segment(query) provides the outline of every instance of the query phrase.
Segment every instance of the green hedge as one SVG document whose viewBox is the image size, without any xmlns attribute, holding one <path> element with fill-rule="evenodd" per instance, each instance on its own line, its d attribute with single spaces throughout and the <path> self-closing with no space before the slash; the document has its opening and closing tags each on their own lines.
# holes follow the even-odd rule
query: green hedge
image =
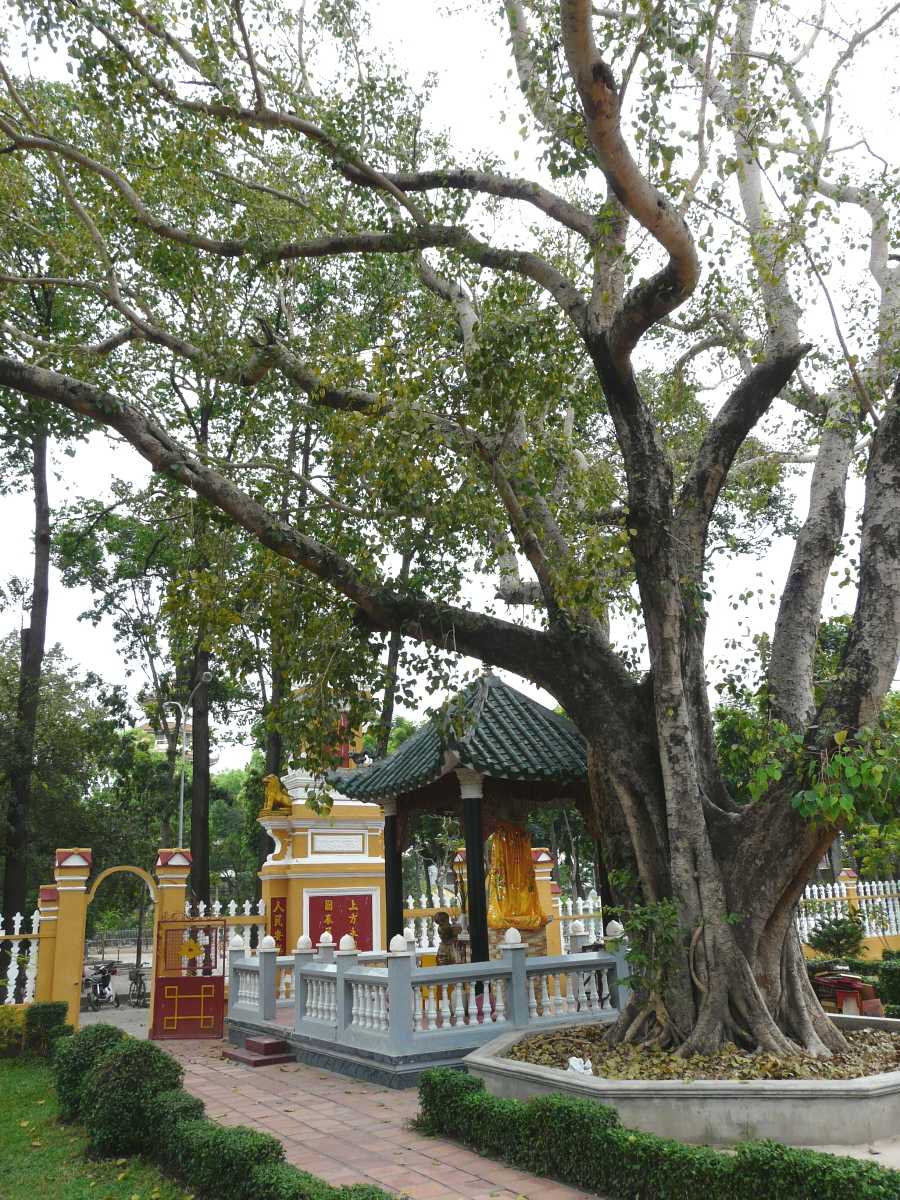
<svg viewBox="0 0 900 1200">
<path fill-rule="evenodd" d="M 900 1004 L 900 960 L 888 960 L 882 964 L 879 980 L 879 996 L 885 1004 L 896 1005 Z"/>
<path fill-rule="evenodd" d="M 172 1165 L 178 1177 L 203 1194 L 221 1200 L 246 1200 L 249 1196 L 249 1174 L 252 1168 L 284 1162 L 283 1144 L 273 1136 L 243 1126 L 225 1127 L 204 1119 L 184 1122 L 175 1128 Z"/>
<path fill-rule="evenodd" d="M 252 1168 L 249 1174 L 247 1196 L 252 1200 L 392 1200 L 381 1188 L 365 1185 L 353 1185 L 345 1187 L 335 1187 L 286 1163 L 274 1163 Z"/>
<path fill-rule="evenodd" d="M 445 1068 L 425 1072 L 420 1083 L 420 1128 L 425 1132 L 455 1137 L 476 1150 L 499 1157 L 516 1166 L 618 1200 L 747 1200 L 896 1200 L 900 1194 L 900 1173 L 856 1160 L 789 1148 L 773 1142 L 745 1143 L 731 1155 L 623 1128 L 614 1109 L 601 1104 L 562 1096 L 549 1096 L 523 1102 L 498 1098 L 486 1092 L 481 1081 Z"/>
<path fill-rule="evenodd" d="M 88 1074 L 82 1088 L 80 1114 L 89 1134 L 89 1150 L 93 1153 L 106 1156 L 141 1152 L 146 1144 L 145 1126 L 149 1102 L 160 1093 L 179 1088 L 183 1079 L 183 1068 L 174 1058 L 151 1042 L 128 1037 L 105 1053 Z"/>
<path fill-rule="evenodd" d="M 53 1043 L 51 1054 L 51 1064 L 60 1107 L 60 1118 L 64 1121 L 75 1121 L 80 1115 L 82 1091 L 88 1073 L 109 1050 L 125 1038 L 124 1032 L 117 1027 L 101 1024 L 97 1024 L 80 1030 L 70 1037 L 58 1040 Z"/>
<path fill-rule="evenodd" d="M 177 1161 L 177 1149 L 176 1132 L 184 1122 L 195 1122 L 204 1118 L 205 1108 L 203 1102 L 180 1088 L 158 1092 L 147 1099 L 145 1106 L 145 1143 L 143 1152 L 165 1168 L 174 1169 Z"/>
<path fill-rule="evenodd" d="M 43 1056 L 48 1054 L 56 1039 L 73 1033 L 73 1027 L 65 1022 L 68 1012 L 68 1005 L 64 1002 L 35 1002 L 27 1006 L 25 1017 L 25 1026 L 24 1043 L 26 1051 Z"/>
<path fill-rule="evenodd" d="M 94 1025 L 58 1044 L 53 1055 L 54 1074 L 61 1105 L 72 1120 L 78 1115 L 88 1130 L 90 1152 L 103 1155 L 140 1154 L 153 1159 L 204 1200 L 391 1200 L 387 1193 L 376 1187 L 336 1188 L 285 1163 L 282 1143 L 272 1136 L 244 1127 L 223 1127 L 204 1118 L 204 1104 L 179 1087 L 184 1074 L 180 1064 L 153 1043 L 131 1038 L 112 1026 Z"/>
</svg>

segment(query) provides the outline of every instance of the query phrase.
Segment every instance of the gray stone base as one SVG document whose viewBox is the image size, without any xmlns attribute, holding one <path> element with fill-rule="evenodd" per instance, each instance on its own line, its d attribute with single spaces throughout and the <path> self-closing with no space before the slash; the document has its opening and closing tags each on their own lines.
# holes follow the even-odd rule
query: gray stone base
<svg viewBox="0 0 900 1200">
<path fill-rule="evenodd" d="M 229 1019 L 226 1023 L 226 1035 L 232 1045 L 244 1047 L 247 1037 L 257 1036 L 262 1032 L 269 1036 L 277 1036 L 286 1042 L 298 1062 L 378 1084 L 386 1088 L 403 1089 L 417 1086 L 422 1073 L 431 1067 L 440 1066 L 464 1070 L 463 1060 L 470 1050 L 465 1048 L 437 1053 L 431 1051 L 425 1056 L 389 1056 L 359 1049 L 352 1049 L 332 1043 L 295 1035 L 290 1028 L 273 1024 L 251 1025 Z"/>
<path fill-rule="evenodd" d="M 498 1096 L 521 1099 L 554 1092 L 601 1102 L 616 1108 L 624 1126 L 691 1143 L 727 1145 L 742 1141 L 769 1138 L 791 1145 L 861 1145 L 900 1134 L 900 1071 L 849 1080 L 728 1081 L 612 1080 L 514 1061 L 505 1056 L 511 1047 L 529 1034 L 519 1031 L 499 1037 L 470 1053 L 464 1061 L 468 1072 L 484 1080 L 489 1091 Z M 878 1027 L 900 1032 L 900 1020 L 858 1017 L 835 1017 L 835 1023 L 845 1028 Z"/>
</svg>

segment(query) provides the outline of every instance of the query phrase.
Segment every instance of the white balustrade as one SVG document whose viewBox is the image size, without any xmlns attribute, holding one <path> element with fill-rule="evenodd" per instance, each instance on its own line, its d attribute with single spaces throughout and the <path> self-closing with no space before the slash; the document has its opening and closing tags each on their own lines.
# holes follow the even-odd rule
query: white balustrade
<svg viewBox="0 0 900 1200">
<path fill-rule="evenodd" d="M 857 880 L 856 885 L 856 906 L 851 900 L 846 882 L 840 879 L 835 883 L 811 883 L 806 886 L 796 909 L 795 921 L 801 941 L 807 941 L 825 919 L 847 917 L 856 908 L 863 925 L 864 934 L 868 939 L 900 934 L 900 880 Z"/>
<path fill-rule="evenodd" d="M 301 938 L 295 955 L 246 958 L 243 939 L 236 933 L 229 944 L 231 978 L 230 1007 L 239 1021 L 258 1019 L 262 1027 L 271 1031 L 277 1005 L 293 1004 L 295 1036 L 401 1056 L 433 1047 L 470 1048 L 490 1039 L 500 1028 L 563 1025 L 614 1018 L 613 1001 L 627 974 L 622 946 L 613 955 L 580 950 L 590 934 L 574 921 L 577 906 L 573 903 L 571 939 L 576 954 L 566 957 L 530 957 L 520 937 L 509 931 L 496 961 L 422 968 L 403 937 L 394 938 L 391 951 L 359 954 L 346 938 L 338 949 L 323 942 L 315 949 L 308 938 Z M 580 921 L 595 913 L 591 897 L 582 902 Z"/>
<path fill-rule="evenodd" d="M 39 942 L 40 913 L 36 909 L 30 920 L 30 931 L 23 929 L 25 919 L 21 913 L 15 913 L 11 919 L 11 932 L 7 931 L 0 917 L 0 946 L 8 955 L 4 977 L 0 979 L 0 986 L 3 990 L 3 1005 L 31 1002 L 34 997 L 36 983 Z"/>
<path fill-rule="evenodd" d="M 603 925 L 602 906 L 597 892 L 592 890 L 585 898 L 555 898 L 555 918 L 559 926 L 563 954 L 571 954 L 571 926 L 576 920 L 581 922 L 587 935 L 587 944 L 603 943 Z"/>
</svg>

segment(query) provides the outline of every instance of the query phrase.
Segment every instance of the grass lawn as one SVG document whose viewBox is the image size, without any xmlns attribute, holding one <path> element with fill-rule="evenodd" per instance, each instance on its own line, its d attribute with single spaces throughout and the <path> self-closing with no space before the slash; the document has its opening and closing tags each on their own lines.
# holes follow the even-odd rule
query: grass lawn
<svg viewBox="0 0 900 1200">
<path fill-rule="evenodd" d="M 152 1165 L 133 1159 L 91 1161 L 84 1156 L 86 1138 L 81 1128 L 59 1124 L 57 1117 L 57 1106 L 49 1069 L 44 1063 L 18 1060 L 0 1060 L 0 1197 L 4 1200 L 183 1200 L 188 1194 L 163 1177 Z"/>
</svg>

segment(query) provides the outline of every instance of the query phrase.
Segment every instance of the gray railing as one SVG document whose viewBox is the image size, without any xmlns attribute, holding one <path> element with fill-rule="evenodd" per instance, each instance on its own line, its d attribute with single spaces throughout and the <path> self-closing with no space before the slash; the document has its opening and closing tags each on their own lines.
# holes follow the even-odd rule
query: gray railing
<svg viewBox="0 0 900 1200">
<path fill-rule="evenodd" d="M 246 957 L 241 938 L 233 937 L 229 952 L 229 1017 L 238 1021 L 272 1023 L 279 1004 L 293 1003 L 293 1032 L 314 1040 L 396 1056 L 473 1047 L 506 1031 L 612 1020 L 627 998 L 627 970 L 623 945 L 612 952 L 582 952 L 588 935 L 575 923 L 571 936 L 572 953 L 563 956 L 531 957 L 515 930 L 508 931 L 499 960 L 425 968 L 418 965 L 416 954 L 399 935 L 387 954 L 357 953 L 350 938 L 343 939 L 339 950 L 327 939 L 314 948 L 303 938 L 294 956 L 278 956 L 273 939 L 264 937 L 254 958 Z M 292 984 L 287 986 L 283 977 L 292 964 Z"/>
</svg>

